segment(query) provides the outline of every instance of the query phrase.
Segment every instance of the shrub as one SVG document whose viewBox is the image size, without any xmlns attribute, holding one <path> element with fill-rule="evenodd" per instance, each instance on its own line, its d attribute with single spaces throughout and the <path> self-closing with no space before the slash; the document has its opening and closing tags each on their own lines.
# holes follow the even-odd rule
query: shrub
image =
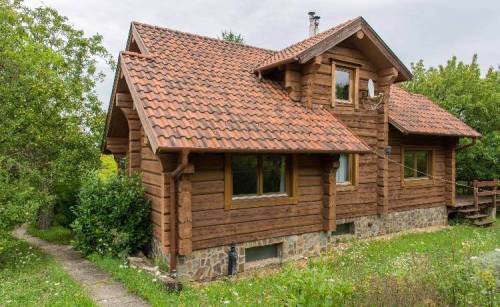
<svg viewBox="0 0 500 307">
<path fill-rule="evenodd" d="M 136 175 L 129 177 L 123 174 L 110 175 L 107 180 L 100 179 L 98 175 L 94 175 L 85 181 L 78 196 L 78 203 L 73 209 L 76 217 L 71 226 L 74 232 L 75 246 L 86 254 L 96 252 L 103 255 L 107 255 L 124 257 L 139 250 L 149 241 L 151 230 L 149 221 L 150 209 L 150 203 L 145 199 L 140 177 Z"/>
</svg>

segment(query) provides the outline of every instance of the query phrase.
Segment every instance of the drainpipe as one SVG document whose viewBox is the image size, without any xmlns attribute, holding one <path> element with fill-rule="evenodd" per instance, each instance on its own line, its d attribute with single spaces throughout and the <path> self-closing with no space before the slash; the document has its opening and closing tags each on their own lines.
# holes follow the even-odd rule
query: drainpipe
<svg viewBox="0 0 500 307">
<path fill-rule="evenodd" d="M 179 163 L 174 171 L 169 174 L 170 180 L 170 271 L 173 275 L 176 273 L 177 239 L 177 213 L 176 206 L 177 202 L 176 197 L 176 184 L 178 179 L 188 164 L 188 160 L 189 150 L 184 150 L 180 152 L 180 156 Z"/>
<path fill-rule="evenodd" d="M 473 137 L 472 142 L 465 144 L 463 144 L 459 146 L 457 146 L 456 151 L 459 151 L 467 148 L 472 146 L 476 144 L 476 138 L 474 138 Z"/>
</svg>

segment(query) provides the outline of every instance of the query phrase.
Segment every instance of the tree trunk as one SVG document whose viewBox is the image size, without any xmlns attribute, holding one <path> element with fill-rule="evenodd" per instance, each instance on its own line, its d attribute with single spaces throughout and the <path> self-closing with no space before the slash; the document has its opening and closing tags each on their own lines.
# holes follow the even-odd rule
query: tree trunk
<svg viewBox="0 0 500 307">
<path fill-rule="evenodd" d="M 54 218 L 54 204 L 47 204 L 39 209 L 36 226 L 39 229 L 45 230 L 50 228 L 53 224 Z"/>
</svg>

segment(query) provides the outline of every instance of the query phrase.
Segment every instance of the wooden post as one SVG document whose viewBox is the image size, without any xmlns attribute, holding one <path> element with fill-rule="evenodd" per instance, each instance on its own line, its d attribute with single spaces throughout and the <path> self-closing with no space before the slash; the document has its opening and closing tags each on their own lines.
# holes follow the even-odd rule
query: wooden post
<svg viewBox="0 0 500 307">
<path fill-rule="evenodd" d="M 497 192 L 498 180 L 496 179 L 494 179 L 494 185 L 493 190 L 492 203 L 493 203 L 491 216 L 494 222 L 496 219 L 496 196 Z"/>
<path fill-rule="evenodd" d="M 336 204 L 335 200 L 336 194 L 336 172 L 339 166 L 339 155 L 335 155 L 335 156 L 325 159 L 323 178 L 323 231 L 336 231 Z"/>
<path fill-rule="evenodd" d="M 455 153 L 456 145 L 456 141 L 454 141 L 446 147 L 445 160 L 445 179 L 447 180 L 446 187 L 446 204 L 450 206 L 454 206 L 455 204 L 456 185 L 455 184 L 456 171 L 455 167 L 456 159 L 456 151 Z"/>
<path fill-rule="evenodd" d="M 177 184 L 178 201 L 177 220 L 178 225 L 177 229 L 178 233 L 178 251 L 179 255 L 187 256 L 191 255 L 192 251 L 192 214 L 191 199 L 192 187 L 189 172 L 190 167 L 188 167 L 182 175 L 181 175 Z"/>
<path fill-rule="evenodd" d="M 473 203 L 476 209 L 479 209 L 478 204 L 479 206 L 479 194 L 478 196 L 479 189 L 478 184 L 478 180 L 474 180 L 473 183 L 474 194 Z"/>
<path fill-rule="evenodd" d="M 305 94 L 304 101 L 307 108 L 312 108 L 313 104 L 313 97 L 314 93 L 313 91 L 316 80 L 317 71 L 318 71 L 321 65 L 322 59 L 321 54 L 313 59 L 305 66 L 305 71 L 309 71 L 309 75 L 305 78 L 302 78 L 302 82 L 305 88 Z"/>
<path fill-rule="evenodd" d="M 390 87 L 395 80 L 398 74 L 397 70 L 394 68 L 388 68 L 390 69 L 385 69 L 378 72 L 378 81 L 379 91 L 384 93 L 382 104 L 378 110 L 377 129 L 377 144 L 376 151 L 378 152 L 377 161 L 377 211 L 379 215 L 384 216 L 388 215 L 388 207 L 389 185 L 388 179 L 389 175 L 388 159 L 385 155 L 385 149 L 389 142 L 388 104 L 389 100 Z"/>
</svg>

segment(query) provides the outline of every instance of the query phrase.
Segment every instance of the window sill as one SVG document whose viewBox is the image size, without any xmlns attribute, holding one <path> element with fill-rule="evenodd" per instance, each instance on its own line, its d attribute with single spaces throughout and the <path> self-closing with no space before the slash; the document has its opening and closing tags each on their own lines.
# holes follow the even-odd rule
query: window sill
<svg viewBox="0 0 500 307">
<path fill-rule="evenodd" d="M 434 185 L 434 180 L 430 178 L 416 178 L 412 179 L 404 179 L 402 182 L 402 186 L 405 187 L 413 187 L 430 186 Z"/>
<path fill-rule="evenodd" d="M 335 104 L 338 104 L 346 106 L 352 106 L 354 105 L 352 101 L 346 100 L 341 100 L 337 99 L 335 102 L 337 103 Z"/>
<path fill-rule="evenodd" d="M 231 208 L 247 208 L 267 206 L 284 205 L 290 205 L 298 203 L 298 197 L 291 197 L 287 195 L 260 195 L 258 196 L 248 196 L 236 197 L 231 200 Z"/>
<path fill-rule="evenodd" d="M 347 191 L 353 191 L 357 189 L 357 186 L 350 183 L 339 183 L 337 184 L 336 185 L 336 191 L 340 192 Z"/>
</svg>

